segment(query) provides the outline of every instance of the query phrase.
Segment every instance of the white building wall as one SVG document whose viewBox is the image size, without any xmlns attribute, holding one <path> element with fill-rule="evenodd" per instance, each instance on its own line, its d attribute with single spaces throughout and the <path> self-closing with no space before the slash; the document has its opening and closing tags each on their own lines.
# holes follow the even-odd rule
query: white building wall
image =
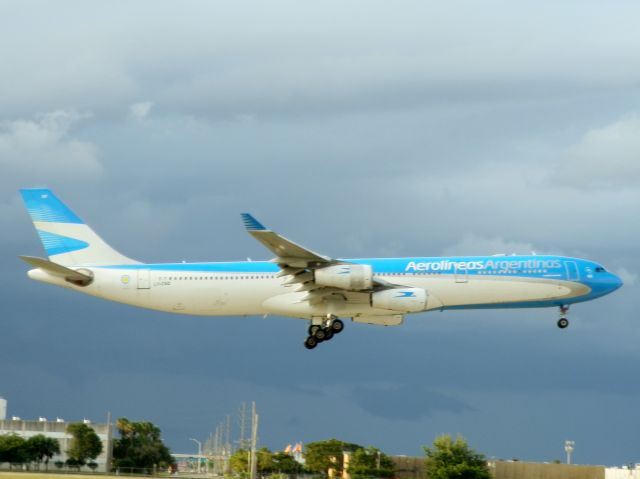
<svg viewBox="0 0 640 479">
<path fill-rule="evenodd" d="M 0 397 L 0 420 L 5 420 L 6 418 L 7 405 L 7 401 L 4 398 Z"/>
<path fill-rule="evenodd" d="M 66 428 L 69 423 L 54 421 L 3 420 L 0 420 L 0 435 L 11 434 L 15 434 L 26 439 L 39 434 L 56 439 L 60 445 L 61 454 L 53 457 L 49 464 L 52 465 L 57 461 L 67 461 L 66 451 L 69 447 L 72 436 L 66 432 Z M 102 442 L 103 450 L 101 454 L 97 457 L 95 461 L 98 465 L 97 471 L 105 472 L 110 451 L 112 436 L 109 431 L 110 427 L 106 424 L 89 424 L 94 430 Z"/>
<path fill-rule="evenodd" d="M 605 468 L 605 479 L 640 479 L 640 464 L 638 467 L 628 468 Z"/>
</svg>

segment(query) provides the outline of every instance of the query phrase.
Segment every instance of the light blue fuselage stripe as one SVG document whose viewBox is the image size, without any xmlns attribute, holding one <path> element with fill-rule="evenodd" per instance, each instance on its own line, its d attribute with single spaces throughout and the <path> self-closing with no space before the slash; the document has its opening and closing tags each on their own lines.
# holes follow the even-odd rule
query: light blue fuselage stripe
<svg viewBox="0 0 640 479">
<path fill-rule="evenodd" d="M 467 276 L 498 274 L 502 277 L 506 276 L 565 279 L 567 275 L 565 262 L 575 262 L 579 267 L 583 266 L 596 267 L 595 263 L 579 259 L 554 256 L 511 256 L 505 257 L 479 256 L 477 257 L 434 257 L 353 259 L 337 260 L 359 264 L 368 264 L 372 266 L 375 273 L 403 274 L 407 273 L 418 276 L 445 274 L 469 275 Z M 280 271 L 276 263 L 266 261 L 247 261 L 243 262 L 217 262 L 142 264 L 103 266 L 107 268 L 128 269 L 146 269 L 162 271 L 201 272 L 256 273 L 272 273 Z M 486 266 L 487 262 L 498 263 L 508 262 L 513 265 L 519 261 L 517 268 L 505 267 L 478 268 L 479 264 L 468 263 L 481 263 Z M 537 262 L 550 264 L 556 262 L 554 267 L 526 267 L 529 263 L 534 266 Z M 467 263 L 471 268 L 461 269 L 457 266 L 461 263 Z M 416 265 L 419 269 L 411 268 L 412 262 Z"/>
</svg>

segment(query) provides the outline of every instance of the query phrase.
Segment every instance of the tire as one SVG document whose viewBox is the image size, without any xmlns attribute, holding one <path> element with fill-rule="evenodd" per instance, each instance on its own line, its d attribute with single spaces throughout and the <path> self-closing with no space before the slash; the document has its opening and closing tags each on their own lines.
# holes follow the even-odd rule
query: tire
<svg viewBox="0 0 640 479">
<path fill-rule="evenodd" d="M 331 326 L 331 328 L 334 334 L 337 334 L 343 331 L 344 327 L 344 322 L 339 319 L 335 319 L 337 320 L 334 320 Z"/>
<path fill-rule="evenodd" d="M 560 329 L 564 329 L 568 327 L 569 325 L 569 320 L 565 318 L 560 318 L 557 324 Z"/>
<path fill-rule="evenodd" d="M 313 337 L 314 337 L 317 342 L 321 342 L 325 340 L 326 336 L 326 333 L 324 329 L 323 328 L 319 328 L 315 333 Z"/>
<path fill-rule="evenodd" d="M 334 335 L 334 332 L 332 328 L 329 328 L 325 329 L 325 341 L 327 341 L 331 339 Z"/>
<path fill-rule="evenodd" d="M 315 338 L 316 337 L 310 336 L 305 340 L 304 345 L 305 347 L 310 350 L 315 348 L 317 346 L 317 342 Z"/>
<path fill-rule="evenodd" d="M 315 336 L 316 331 L 319 329 L 321 329 L 321 326 L 317 325 L 312 325 L 308 327 L 308 332 L 310 336 Z"/>
</svg>

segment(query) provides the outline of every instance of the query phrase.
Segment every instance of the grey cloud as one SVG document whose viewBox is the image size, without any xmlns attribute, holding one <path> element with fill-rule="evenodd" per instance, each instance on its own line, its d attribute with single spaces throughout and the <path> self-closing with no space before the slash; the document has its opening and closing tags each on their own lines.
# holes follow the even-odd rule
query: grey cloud
<svg viewBox="0 0 640 479">
<path fill-rule="evenodd" d="M 38 115 L 33 119 L 19 119 L 0 123 L 0 164 L 5 172 L 3 183 L 18 178 L 28 183 L 57 180 L 62 178 L 76 180 L 94 179 L 101 176 L 103 170 L 97 146 L 90 142 L 77 140 L 69 135 L 75 124 L 87 118 L 88 115 L 72 110 L 58 110 Z"/>
<path fill-rule="evenodd" d="M 444 255 L 468 255 L 507 254 L 529 254 L 536 252 L 536 248 L 529 243 L 523 243 L 507 241 L 503 238 L 498 237 L 490 238 L 482 238 L 472 235 L 467 235 L 459 242 L 443 250 Z"/>
<path fill-rule="evenodd" d="M 153 102 L 147 101 L 142 101 L 134 103 L 129 106 L 129 113 L 131 117 L 138 120 L 142 120 L 146 118 L 150 113 L 153 107 Z"/>
<path fill-rule="evenodd" d="M 636 113 L 624 117 L 604 127 L 591 129 L 584 134 L 580 141 L 569 147 L 556 173 L 567 179 L 568 184 L 577 186 L 597 189 L 602 188 L 608 189 L 625 188 L 635 189 L 640 183 L 640 116 Z"/>
<path fill-rule="evenodd" d="M 440 412 L 448 412 L 457 414 L 474 410 L 464 402 L 452 397 L 414 383 L 400 386 L 374 387 L 361 386 L 354 388 L 353 395 L 358 404 L 371 415 L 393 420 L 411 421 Z"/>
<path fill-rule="evenodd" d="M 550 460 L 566 431 L 575 432 L 590 460 L 607 463 L 635 454 L 633 439 L 617 445 L 600 437 L 630 437 L 634 428 L 611 432 L 633 414 L 638 394 L 636 329 L 640 188 L 633 182 L 638 71 L 636 3 L 609 6 L 573 0 L 541 9 L 537 3 L 490 2 L 481 6 L 410 2 L 400 9 L 383 2 L 302 4 L 293 1 L 260 5 L 240 2 L 106 5 L 81 2 L 41 3 L 37 17 L 30 6 L 3 4 L 0 19 L 7 42 L 0 45 L 5 74 L 0 79 L 4 150 L 0 205 L 3 347 L 0 351 L 1 393 L 23 417 L 112 413 L 156 420 L 178 451 L 192 446 L 184 437 L 203 437 L 242 400 L 258 400 L 264 444 L 275 449 L 295 440 L 311 441 L 334 436 L 398 453 L 416 453 L 440 431 L 461 432 L 490 455 Z M 555 310 L 443 312 L 410 316 L 401 328 L 378 328 L 349 323 L 343 335 L 309 354 L 302 346 L 307 323 L 289 318 L 190 318 L 128 308 L 29 281 L 17 254 L 44 254 L 15 189 L 37 183 L 47 183 L 118 250 L 144 261 L 268 259 L 271 254 L 245 234 L 237 214 L 246 210 L 295 241 L 334 257 L 555 252 L 591 257 L 624 276 L 628 284 L 613 295 L 571 308 L 571 329 L 558 331 Z M 605 161 L 605 186 L 595 185 L 600 161 Z M 21 143 L 16 140 L 19 128 L 35 133 Z M 606 161 L 609 151 L 625 161 Z M 576 157 L 570 171 L 558 168 Z M 521 436 L 524 420 L 530 434 Z"/>
<path fill-rule="evenodd" d="M 460 11 L 433 3 L 413 2 L 391 13 L 384 2 L 330 2 L 314 7 L 286 1 L 278 8 L 242 3 L 191 4 L 180 11 L 151 2 L 108 8 L 74 2 L 64 6 L 41 4 L 42 17 L 34 17 L 30 8 L 11 7 L 4 20 L 3 31 L 18 41 L 6 45 L 1 53 L 11 67 L 2 78 L 3 111 L 23 115 L 25 106 L 49 109 L 75 106 L 110 115 L 144 95 L 158 105 L 158 112 L 190 112 L 221 119 L 254 112 L 259 116 L 331 116 L 354 112 L 388 111 L 444 102 L 497 100 L 510 95 L 525 97 L 567 93 L 579 89 L 632 87 L 638 80 L 638 61 L 628 36 L 634 32 L 637 7 L 630 3 L 614 11 L 591 3 L 592 15 L 574 16 L 572 28 L 567 30 L 565 20 L 578 7 L 571 3 L 556 7 L 552 16 L 542 15 L 534 3 L 516 8 L 507 2 L 497 0 L 481 6 L 469 5 Z M 65 30 L 40 18 L 69 17 Z M 40 66 L 36 75 L 21 58 L 29 58 Z M 187 22 L 190 29 L 178 27 Z"/>
</svg>

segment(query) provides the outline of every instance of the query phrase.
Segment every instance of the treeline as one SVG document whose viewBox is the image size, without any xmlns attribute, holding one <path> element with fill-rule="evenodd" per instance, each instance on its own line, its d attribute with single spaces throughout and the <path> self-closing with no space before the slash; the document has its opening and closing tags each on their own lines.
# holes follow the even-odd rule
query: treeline
<svg viewBox="0 0 640 479">
<path fill-rule="evenodd" d="M 260 476 L 275 474 L 288 474 L 317 473 L 325 475 L 329 475 L 329 470 L 333 470 L 336 476 L 340 476 L 344 468 L 343 458 L 345 450 L 351 454 L 347 470 L 354 479 L 370 477 L 390 478 L 394 476 L 394 465 L 390 458 L 375 447 L 364 447 L 357 444 L 349 443 L 334 439 L 323 441 L 309 443 L 305 446 L 304 459 L 304 465 L 294 459 L 293 455 L 283 452 L 273 452 L 266 448 L 259 449 L 256 454 L 257 460 L 257 471 Z M 231 456 L 230 465 L 233 473 L 243 475 L 249 473 L 249 451 L 241 449 L 237 451 Z"/>
<path fill-rule="evenodd" d="M 309 443 L 305 446 L 304 465 L 296 461 L 292 455 L 282 452 L 271 452 L 267 447 L 257 451 L 257 471 L 260 476 L 275 474 L 301 474 L 306 473 L 319 474 L 325 477 L 341 477 L 345 470 L 353 479 L 390 478 L 395 476 L 395 465 L 391 457 L 375 447 L 367 447 L 334 439 Z M 431 447 L 424 447 L 426 473 L 430 479 L 491 479 L 486 459 L 483 455 L 471 449 L 465 440 L 459 436 L 454 440 L 449 434 L 436 438 Z M 248 463 L 249 453 L 245 450 L 240 450 L 232 455 L 230 463 L 232 473 L 243 476 L 248 474 Z M 344 459 L 348 455 L 348 464 Z"/>
<path fill-rule="evenodd" d="M 265 447 L 257 451 L 257 470 L 260 476 L 279 474 L 295 475 L 309 473 L 327 476 L 341 477 L 345 470 L 355 479 L 378 478 L 392 478 L 396 474 L 393 460 L 379 449 L 333 439 L 307 443 L 304 453 L 304 464 L 297 461 L 293 455 L 283 452 L 273 452 Z M 162 440 L 160 428 L 147 421 L 136 422 L 121 418 L 115 423 L 119 436 L 113 443 L 113 470 L 152 473 L 170 468 L 174 462 L 170 451 Z M 471 449 L 462 437 L 453 438 L 448 435 L 437 437 L 431 447 L 424 447 L 426 472 L 430 479 L 489 479 L 490 475 L 485 456 Z M 56 439 L 40 434 L 26 439 L 14 434 L 0 436 L 0 463 L 23 464 L 39 469 L 43 463 L 47 469 L 52 458 L 61 454 L 60 443 Z M 65 452 L 67 456 L 66 467 L 79 469 L 85 465 L 94 470 L 97 466 L 95 460 L 103 451 L 103 444 L 99 437 L 89 425 L 82 423 L 72 423 L 67 426 L 67 432 L 71 437 L 68 448 Z M 242 476 L 249 474 L 249 451 L 240 449 L 231 456 L 229 465 L 232 473 Z M 65 463 L 56 460 L 55 465 L 61 468 Z"/>
<path fill-rule="evenodd" d="M 0 463 L 6 463 L 13 464 L 20 463 L 35 464 L 39 466 L 43 462 L 48 465 L 49 460 L 55 455 L 60 454 L 60 449 L 59 442 L 55 439 L 47 437 L 41 434 L 25 439 L 13 434 L 0 436 Z"/>
<path fill-rule="evenodd" d="M 162 440 L 160 429 L 150 422 L 146 421 L 137 422 L 131 421 L 126 418 L 119 418 L 115 424 L 120 437 L 114 441 L 112 470 L 139 470 L 144 469 L 148 473 L 158 470 L 166 469 L 174 463 L 173 458 L 169 449 Z"/>
<path fill-rule="evenodd" d="M 130 421 L 126 418 L 119 418 L 115 424 L 120 437 L 113 441 L 113 470 L 126 469 L 150 472 L 160 469 L 166 469 L 173 464 L 173 458 L 169 449 L 162 441 L 160 428 L 147 421 L 138 422 Z M 0 463 L 27 465 L 28 468 L 40 469 L 42 463 L 48 469 L 50 460 L 61 453 L 59 440 L 41 434 L 25 439 L 15 434 L 0 435 Z M 65 467 L 80 470 L 84 465 L 95 471 L 98 465 L 95 460 L 103 451 L 103 442 L 90 426 L 84 423 L 70 423 L 65 430 L 71 437 L 68 448 L 65 452 L 67 457 L 66 462 L 58 461 L 54 463 L 57 468 Z"/>
<path fill-rule="evenodd" d="M 19 464 L 24 464 L 38 468 L 44 463 L 47 470 L 50 461 L 56 455 L 61 453 L 60 444 L 57 439 L 40 434 L 25 439 L 15 434 L 0 435 L 0 463 Z M 68 425 L 67 432 L 72 436 L 70 446 L 66 453 L 68 458 L 65 464 L 61 461 L 55 461 L 56 467 L 61 468 L 65 465 L 71 468 L 79 468 L 86 465 L 95 471 L 97 464 L 93 460 L 99 456 L 103 447 L 100 439 L 91 427 L 83 423 L 73 423 Z"/>
</svg>

